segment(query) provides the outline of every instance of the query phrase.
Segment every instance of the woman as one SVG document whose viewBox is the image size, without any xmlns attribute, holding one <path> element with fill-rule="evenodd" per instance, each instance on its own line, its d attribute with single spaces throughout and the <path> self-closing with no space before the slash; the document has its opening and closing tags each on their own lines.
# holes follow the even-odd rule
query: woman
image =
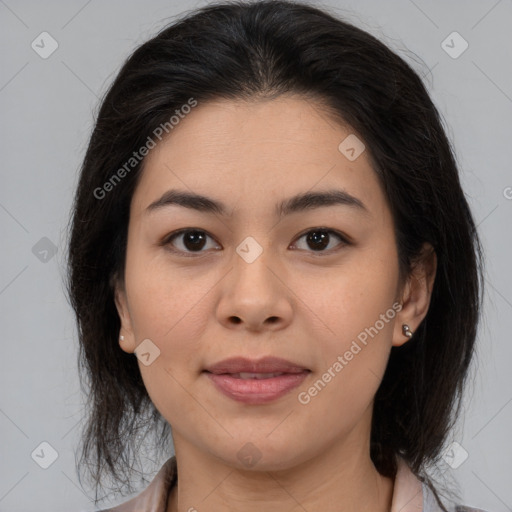
<svg viewBox="0 0 512 512">
<path fill-rule="evenodd" d="M 82 169 L 74 206 L 69 249 L 69 291 L 79 327 L 80 358 L 90 386 L 90 412 L 83 439 L 83 460 L 93 463 L 91 473 L 97 490 L 105 470 L 119 482 L 128 477 L 146 433 L 162 429 L 154 444 L 155 453 L 168 452 L 170 428 L 175 452 L 144 492 L 112 510 L 166 512 L 203 511 L 402 511 L 477 510 L 454 505 L 428 477 L 424 468 L 438 461 L 457 412 L 474 348 L 482 294 L 481 248 L 475 225 L 460 184 L 455 160 L 437 111 L 416 72 L 373 36 L 311 5 L 282 1 L 212 4 L 189 14 L 137 49 L 122 68 L 101 105 Z"/>
</svg>

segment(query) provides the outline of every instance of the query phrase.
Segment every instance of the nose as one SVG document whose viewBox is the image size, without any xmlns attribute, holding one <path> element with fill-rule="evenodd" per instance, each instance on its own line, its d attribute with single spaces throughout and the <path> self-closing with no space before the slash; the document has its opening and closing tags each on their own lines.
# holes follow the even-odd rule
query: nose
<svg viewBox="0 0 512 512">
<path fill-rule="evenodd" d="M 217 316 L 220 323 L 227 328 L 255 332 L 266 330 L 276 331 L 285 328 L 291 321 L 293 310 L 292 298 L 293 294 L 287 285 L 283 270 L 275 259 L 271 261 L 269 255 L 271 251 L 267 250 L 262 252 L 258 257 L 251 262 L 236 254 L 233 261 L 233 268 L 222 282 L 221 295 L 217 309 Z"/>
</svg>

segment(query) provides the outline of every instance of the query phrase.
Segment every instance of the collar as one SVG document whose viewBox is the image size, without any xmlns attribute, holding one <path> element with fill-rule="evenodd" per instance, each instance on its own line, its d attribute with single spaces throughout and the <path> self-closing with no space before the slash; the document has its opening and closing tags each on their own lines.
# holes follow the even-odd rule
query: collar
<svg viewBox="0 0 512 512">
<path fill-rule="evenodd" d="M 176 457 L 172 456 L 164 464 L 147 487 L 139 494 L 128 501 L 110 509 L 98 512 L 139 512 L 143 510 L 147 512 L 166 512 L 167 500 L 170 490 L 177 484 L 177 470 Z M 423 484 L 411 471 L 404 459 L 399 457 L 397 461 L 397 472 L 394 485 L 391 512 L 423 512 Z"/>
</svg>

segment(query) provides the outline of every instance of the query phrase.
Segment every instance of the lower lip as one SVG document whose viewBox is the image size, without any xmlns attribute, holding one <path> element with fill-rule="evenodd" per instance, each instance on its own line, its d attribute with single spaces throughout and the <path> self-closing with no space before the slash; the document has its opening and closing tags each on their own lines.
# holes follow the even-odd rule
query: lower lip
<svg viewBox="0 0 512 512">
<path fill-rule="evenodd" d="M 233 377 L 228 374 L 215 374 L 208 372 L 205 373 L 213 382 L 217 389 L 227 396 L 237 401 L 248 404 L 262 404 L 274 401 L 283 396 L 298 386 L 303 382 L 310 372 L 305 371 L 297 374 L 284 374 L 280 376 L 263 379 L 242 379 Z"/>
</svg>

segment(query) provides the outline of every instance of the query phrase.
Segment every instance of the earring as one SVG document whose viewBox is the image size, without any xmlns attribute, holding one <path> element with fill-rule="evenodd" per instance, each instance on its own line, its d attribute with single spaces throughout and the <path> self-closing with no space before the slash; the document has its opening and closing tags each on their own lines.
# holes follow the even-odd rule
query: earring
<svg viewBox="0 0 512 512">
<path fill-rule="evenodd" d="M 124 337 L 122 334 L 120 337 L 120 341 L 124 341 Z"/>
<path fill-rule="evenodd" d="M 410 328 L 407 324 L 403 324 L 402 327 L 403 334 L 407 337 L 410 338 L 412 337 L 413 333 L 410 329 Z"/>
</svg>

